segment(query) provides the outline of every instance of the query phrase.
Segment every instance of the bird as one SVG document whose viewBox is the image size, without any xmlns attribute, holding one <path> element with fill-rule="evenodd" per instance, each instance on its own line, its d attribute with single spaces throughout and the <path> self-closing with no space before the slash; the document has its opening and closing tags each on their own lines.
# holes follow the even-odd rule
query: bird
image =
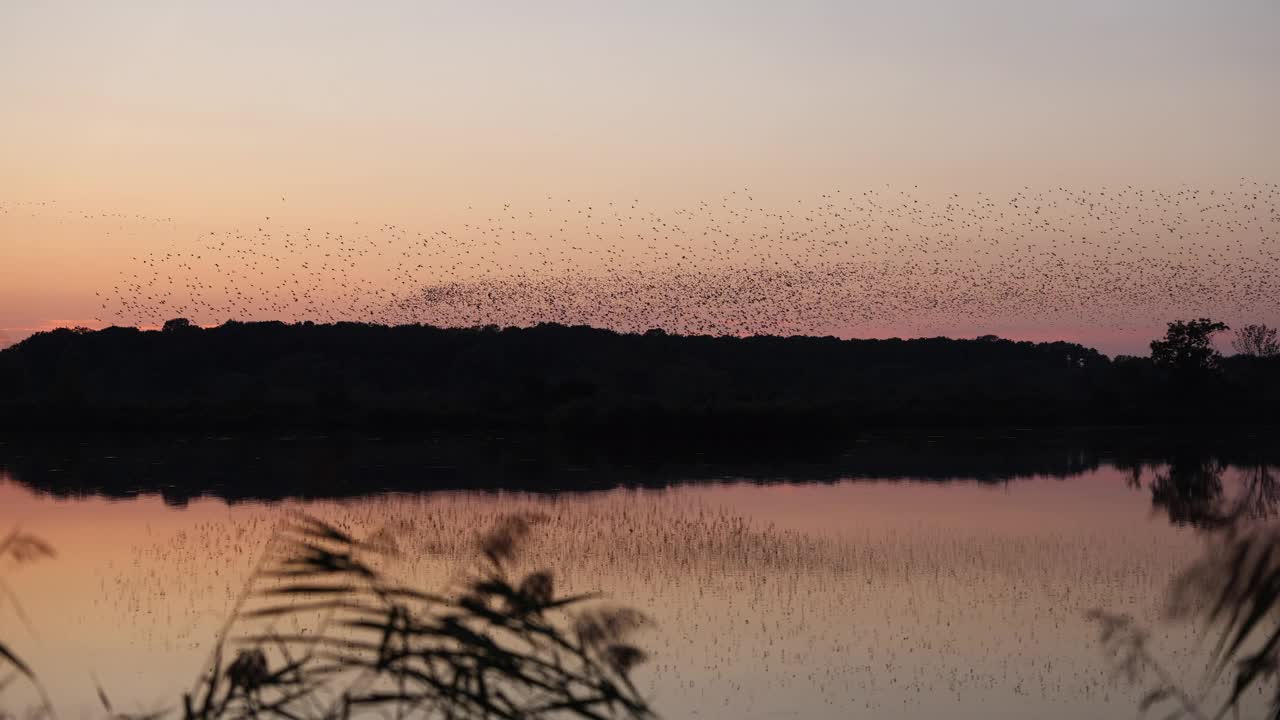
<svg viewBox="0 0 1280 720">
<path fill-rule="evenodd" d="M 100 288 L 94 306 L 105 323 L 155 327 L 179 312 L 200 324 L 259 319 L 428 324 L 444 327 L 527 326 L 550 322 L 640 333 L 653 328 L 693 335 L 804 335 L 862 337 L 889 331 L 908 336 L 1004 331 L 1137 337 L 1171 317 L 1280 318 L 1280 185 L 1244 179 L 1225 187 L 1019 186 L 1011 192 L 930 190 L 922 184 L 837 189 L 785 199 L 742 188 L 665 207 L 649 206 L 633 195 L 603 201 L 548 193 L 539 202 L 461 203 L 456 223 L 413 226 L 372 217 L 322 227 L 266 215 L 261 223 L 249 221 L 195 229 L 166 215 L 72 207 L 66 202 L 0 200 L 0 223 L 13 218 L 82 225 L 101 236 L 166 237 L 146 248 Z"/>
</svg>

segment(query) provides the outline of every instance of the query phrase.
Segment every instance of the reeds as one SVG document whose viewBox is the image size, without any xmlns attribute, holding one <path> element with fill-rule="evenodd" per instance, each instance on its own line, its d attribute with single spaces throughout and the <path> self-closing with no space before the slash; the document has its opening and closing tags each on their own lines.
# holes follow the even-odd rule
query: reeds
<svg viewBox="0 0 1280 720">
<path fill-rule="evenodd" d="M 1277 482 L 1271 468 L 1261 464 L 1244 472 L 1242 491 L 1233 499 L 1224 498 L 1221 476 L 1225 468 L 1210 461 L 1171 466 L 1165 473 L 1157 473 L 1152 485 L 1154 503 L 1167 509 L 1172 520 L 1194 525 L 1205 532 L 1206 553 L 1174 578 L 1168 595 L 1165 616 L 1171 620 L 1203 623 L 1205 630 L 1217 633 L 1197 686 L 1190 691 L 1157 660 L 1147 645 L 1151 634 L 1128 616 L 1094 609 L 1087 614 L 1101 629 L 1101 639 L 1117 673 L 1136 683 L 1153 674 L 1156 680 L 1140 703 L 1143 712 L 1162 705 L 1170 718 L 1220 719 L 1229 715 L 1238 716 L 1248 696 L 1265 696 L 1265 717 L 1280 719 L 1280 529 L 1271 520 L 1277 511 Z"/>
<path fill-rule="evenodd" d="M 19 681 L 27 682 L 41 698 L 41 706 L 35 714 L 39 716 L 53 716 L 53 707 L 35 671 L 0 637 L 0 699 L 5 691 Z M 39 537 L 15 529 L 0 540 L 0 563 L 7 562 L 22 564 L 56 556 L 53 548 Z M 16 615 L 25 623 L 29 625 L 21 604 L 4 579 L 0 576 L 0 590 Z"/>
<path fill-rule="evenodd" d="M 361 540 L 313 517 L 296 515 L 282 526 L 240 596 L 197 686 L 182 699 L 185 720 L 236 718 L 344 718 L 368 714 L 398 718 L 641 718 L 653 715 L 629 677 L 630 669 L 645 658 L 644 652 L 627 642 L 628 635 L 647 621 L 638 611 L 620 608 L 582 607 L 590 596 L 557 596 L 551 571 L 541 570 L 516 580 L 507 568 L 536 517 L 509 516 L 482 539 L 480 567 L 468 573 L 459 593 L 428 594 L 392 581 L 374 566 L 374 559 L 393 558 L 398 552 L 385 534 Z"/>
<path fill-rule="evenodd" d="M 375 564 L 395 559 L 400 554 L 388 532 L 360 540 L 327 523 L 303 514 L 293 514 L 279 527 L 236 601 L 217 638 L 212 656 L 191 691 L 181 697 L 180 712 L 184 720 L 319 719 L 362 717 L 469 719 L 492 718 L 646 718 L 654 715 L 628 675 L 647 656 L 627 638 L 649 620 L 636 610 L 585 604 L 594 596 L 557 594 L 553 572 L 543 569 L 515 579 L 509 570 L 537 516 L 506 517 L 479 540 L 479 562 L 452 593 L 432 594 L 390 580 Z M 31 717 L 52 717 L 54 709 L 34 670 L 6 644 L 0 640 L 0 697 L 15 681 L 24 680 L 39 693 L 41 704 Z M 15 531 L 0 541 L 0 559 L 23 563 L 54 556 L 53 549 L 37 537 Z M 97 694 L 109 718 L 137 718 L 116 712 L 100 685 Z M 146 714 L 150 720 L 172 715 L 172 710 Z"/>
</svg>

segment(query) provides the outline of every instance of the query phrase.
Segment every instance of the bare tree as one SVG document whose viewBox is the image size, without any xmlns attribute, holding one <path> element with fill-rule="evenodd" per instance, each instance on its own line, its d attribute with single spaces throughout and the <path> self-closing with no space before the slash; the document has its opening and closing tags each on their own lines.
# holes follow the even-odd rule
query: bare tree
<svg viewBox="0 0 1280 720">
<path fill-rule="evenodd" d="M 1237 330 L 1231 344 L 1233 348 L 1238 354 L 1257 357 L 1269 357 L 1280 355 L 1280 342 L 1277 338 L 1277 329 L 1271 328 L 1264 324 L 1249 324 Z"/>
</svg>

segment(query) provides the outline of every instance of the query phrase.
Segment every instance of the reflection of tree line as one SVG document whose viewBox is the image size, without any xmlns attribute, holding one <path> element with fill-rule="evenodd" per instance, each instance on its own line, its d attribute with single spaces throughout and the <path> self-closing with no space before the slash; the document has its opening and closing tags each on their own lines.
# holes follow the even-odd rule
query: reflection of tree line
<svg viewBox="0 0 1280 720">
<path fill-rule="evenodd" d="M 387 491 L 483 490 L 498 489 L 544 492 L 601 490 L 622 487 L 658 488 L 678 484 L 728 481 L 760 483 L 831 483 L 852 479 L 1003 482 L 1033 476 L 1070 477 L 1097 467 L 1101 456 L 1069 447 L 1051 450 L 1021 445 L 1014 440 L 989 443 L 992 453 L 967 445 L 958 453 L 954 444 L 916 442 L 864 443 L 847 452 L 746 459 L 716 455 L 589 455 L 571 447 L 558 452 L 536 438 L 451 439 L 435 442 L 379 440 L 365 437 L 291 440 L 178 438 L 133 444 L 128 438 L 85 443 L 74 438 L 11 440 L 0 448 L 0 466 L 16 481 L 48 494 L 128 496 L 143 492 L 161 492 L 174 503 L 208 493 L 228 500 L 355 496 Z"/>
<path fill-rule="evenodd" d="M 1165 434 L 1108 431 L 1100 433 L 1001 432 L 979 437 L 973 435 L 880 437 L 863 439 L 838 452 L 824 450 L 771 454 L 655 452 L 602 452 L 599 447 L 558 443 L 544 436 L 396 438 L 349 436 L 280 438 L 253 436 L 222 438 L 180 436 L 158 437 L 12 437 L 0 440 L 0 469 L 17 481 L 40 492 L 61 496 L 98 494 L 116 498 L 156 492 L 175 505 L 205 494 L 233 501 L 360 496 L 386 491 L 415 492 L 506 489 L 536 492 L 587 491 L 625 487 L 646 488 L 727 481 L 758 483 L 831 483 L 850 480 L 1005 483 L 1033 477 L 1070 478 L 1108 465 L 1149 467 L 1168 462 L 1176 451 Z M 1262 446 L 1257 439 L 1199 438 L 1224 464 L 1251 463 Z M 1279 446 L 1269 458 L 1280 465 Z"/>
<path fill-rule="evenodd" d="M 1145 482 L 1151 493 L 1153 506 L 1163 511 L 1173 524 L 1188 525 L 1205 530 L 1216 530 L 1233 527 L 1244 521 L 1263 520 L 1274 517 L 1280 504 L 1280 466 L 1261 462 L 1245 465 L 1231 466 L 1216 457 L 1185 450 L 1173 456 L 1163 465 L 1149 465 L 1140 462 L 1116 466 L 1127 471 L 1130 487 L 1142 488 Z M 1228 486 L 1228 472 L 1236 481 Z"/>
<path fill-rule="evenodd" d="M 1154 477 L 1154 468 L 1207 462 L 1193 456 L 1189 461 L 1183 447 L 1198 447 L 1222 465 L 1248 467 L 1259 463 L 1280 465 L 1280 446 L 1265 436 L 1245 436 L 1234 430 L 1223 434 L 1109 429 L 1100 431 L 1007 431 L 929 436 L 922 433 L 862 438 L 836 451 L 824 448 L 781 451 L 775 448 L 700 452 L 663 448 L 613 450 L 538 434 L 495 436 L 376 437 L 355 435 L 273 437 L 257 435 L 222 437 L 180 435 L 52 436 L 0 436 L 0 472 L 39 492 L 60 496 L 99 495 L 118 498 L 156 492 L 175 505 L 206 494 L 234 501 L 362 496 L 386 491 L 417 492 L 502 489 L 535 492 L 570 492 L 724 482 L 773 483 L 832 483 L 850 480 L 1005 483 L 1036 477 L 1066 479 L 1109 466 Z"/>
<path fill-rule="evenodd" d="M 1166 601 L 1165 616 L 1168 621 L 1200 623 L 1217 635 L 1206 657 L 1206 669 L 1198 679 L 1180 678 L 1164 667 L 1150 641 L 1152 635 L 1130 616 L 1097 609 L 1088 614 L 1100 627 L 1104 649 L 1121 676 L 1148 687 L 1140 709 L 1162 708 L 1165 717 L 1205 719 L 1240 715 L 1251 698 L 1262 697 L 1266 717 L 1280 718 L 1280 530 L 1274 521 L 1280 508 L 1280 466 L 1261 461 L 1232 468 L 1211 455 L 1185 449 L 1157 468 L 1135 463 L 1128 466 L 1130 485 L 1140 489 L 1147 474 L 1153 506 L 1165 512 L 1171 522 L 1196 528 L 1205 538 L 1205 555 L 1175 578 Z"/>
</svg>

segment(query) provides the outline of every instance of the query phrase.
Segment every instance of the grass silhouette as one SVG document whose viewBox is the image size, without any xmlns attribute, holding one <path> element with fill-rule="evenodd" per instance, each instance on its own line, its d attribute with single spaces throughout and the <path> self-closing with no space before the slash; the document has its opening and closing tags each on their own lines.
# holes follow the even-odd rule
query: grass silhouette
<svg viewBox="0 0 1280 720">
<path fill-rule="evenodd" d="M 1152 481 L 1153 500 L 1168 511 L 1172 521 L 1189 523 L 1205 533 L 1206 553 L 1177 576 L 1169 589 L 1165 614 L 1170 621 L 1202 622 L 1216 637 L 1196 687 L 1190 690 L 1160 663 L 1150 648 L 1151 633 L 1129 616 L 1095 609 L 1086 613 L 1100 628 L 1102 645 L 1116 672 L 1133 683 L 1147 682 L 1150 686 L 1140 703 L 1141 712 L 1163 707 L 1167 718 L 1216 719 L 1240 715 L 1248 692 L 1268 694 L 1266 717 L 1280 720 L 1280 551 L 1280 530 L 1270 520 L 1275 516 L 1280 492 L 1276 477 L 1268 465 L 1260 464 L 1246 473 L 1244 486 L 1236 498 L 1223 497 L 1221 476 L 1225 465 L 1201 459 L 1191 463 L 1175 463 Z"/>
<path fill-rule="evenodd" d="M 178 714 L 185 720 L 344 718 L 369 716 L 403 718 L 645 718 L 655 716 L 628 675 L 647 655 L 627 638 L 649 622 L 640 611 L 588 603 L 594 596 L 557 596 L 553 573 L 543 569 L 515 579 L 508 569 L 539 516 L 509 516 L 481 538 L 479 564 L 465 573 L 459 593 L 431 594 L 392 581 L 377 566 L 398 556 L 393 537 L 383 531 L 361 541 L 320 520 L 301 514 L 290 517 L 277 531 L 237 599 L 218 636 L 209 661 L 178 707 L 148 715 L 149 720 Z M 52 549 L 35 537 L 14 532 L 0 548 L 21 562 L 52 555 Z M 7 647 L 0 643 L 0 665 L 39 688 L 38 675 Z M 115 713 L 107 693 L 98 687 L 103 708 L 111 718 L 140 718 Z M 53 707 L 42 691 L 42 715 L 53 716 Z"/>
<path fill-rule="evenodd" d="M 34 670 L 0 637 L 0 700 L 3 700 L 5 691 L 19 681 L 29 683 L 41 699 L 40 714 L 53 715 L 52 704 Z M 0 562 L 8 561 L 21 564 L 54 557 L 56 554 L 51 546 L 38 537 L 16 529 L 0 540 Z M 24 624 L 30 625 L 20 603 L 2 576 L 0 576 L 0 591 L 15 613 Z"/>
</svg>

